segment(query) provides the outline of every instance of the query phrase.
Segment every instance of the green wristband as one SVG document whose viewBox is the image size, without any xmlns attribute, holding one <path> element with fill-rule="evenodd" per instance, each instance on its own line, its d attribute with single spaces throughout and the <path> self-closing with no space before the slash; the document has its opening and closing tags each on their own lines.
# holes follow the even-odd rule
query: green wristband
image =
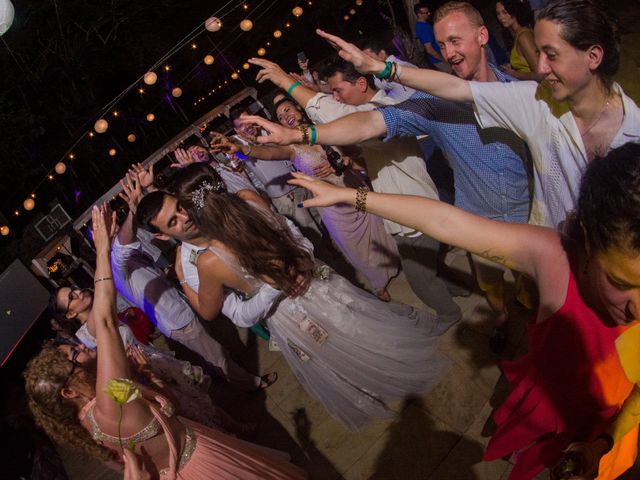
<svg viewBox="0 0 640 480">
<path fill-rule="evenodd" d="M 392 64 L 389 60 L 385 62 L 385 67 L 382 71 L 375 74 L 376 77 L 382 79 L 386 78 L 390 73 L 391 72 Z"/>
<path fill-rule="evenodd" d="M 287 93 L 289 95 L 291 95 L 294 89 L 301 85 L 301 83 L 300 81 L 296 81 L 288 88 Z"/>
<path fill-rule="evenodd" d="M 317 139 L 317 135 L 316 126 L 314 125 L 309 125 L 309 128 L 311 132 L 311 135 L 309 145 L 315 145 Z"/>
</svg>

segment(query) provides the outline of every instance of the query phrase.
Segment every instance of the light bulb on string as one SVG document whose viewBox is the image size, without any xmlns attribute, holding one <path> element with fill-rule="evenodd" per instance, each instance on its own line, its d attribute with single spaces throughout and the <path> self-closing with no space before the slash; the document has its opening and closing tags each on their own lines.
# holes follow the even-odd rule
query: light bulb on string
<svg viewBox="0 0 640 480">
<path fill-rule="evenodd" d="M 112 114 L 114 117 L 118 117 L 119 116 L 119 112 L 117 111 L 113 111 Z"/>
<path fill-rule="evenodd" d="M 75 160 L 75 155 L 74 153 L 70 153 L 69 155 L 69 159 L 73 160 L 74 158 Z"/>
</svg>

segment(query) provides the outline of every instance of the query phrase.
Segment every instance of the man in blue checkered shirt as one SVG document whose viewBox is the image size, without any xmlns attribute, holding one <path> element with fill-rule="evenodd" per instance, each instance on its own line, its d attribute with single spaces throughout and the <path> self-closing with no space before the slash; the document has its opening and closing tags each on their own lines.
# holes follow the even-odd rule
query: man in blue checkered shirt
<svg viewBox="0 0 640 480">
<path fill-rule="evenodd" d="M 441 148 L 451 164 L 454 173 L 455 201 L 456 206 L 484 217 L 516 223 L 526 223 L 529 215 L 530 201 L 527 167 L 529 161 L 526 144 L 511 131 L 495 128 L 482 130 L 477 122 L 471 105 L 446 101 L 425 93 L 418 92 L 408 100 L 394 105 L 384 106 L 373 111 L 357 112 L 328 123 L 317 125 L 317 143 L 332 145 L 350 145 L 386 135 L 386 139 L 398 136 L 430 135 L 437 146 Z M 487 62 L 485 49 L 488 41 L 488 33 L 480 13 L 470 4 L 462 2 L 449 2 L 436 11 L 434 19 L 435 33 L 444 57 L 457 75 L 463 78 L 489 82 L 494 81 L 507 82 L 515 80 Z M 492 350 L 499 354 L 506 346 L 508 313 L 505 304 L 503 270 L 494 263 L 483 262 L 479 257 L 474 257 L 476 279 L 496 317 L 496 327 L 490 343 Z M 300 131 L 279 128 L 268 137 L 270 142 L 285 144 L 300 142 Z"/>
</svg>

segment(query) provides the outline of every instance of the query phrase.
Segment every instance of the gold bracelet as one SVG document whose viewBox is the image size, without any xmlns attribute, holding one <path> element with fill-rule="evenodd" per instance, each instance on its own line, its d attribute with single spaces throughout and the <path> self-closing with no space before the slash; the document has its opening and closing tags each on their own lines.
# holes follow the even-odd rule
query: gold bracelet
<svg viewBox="0 0 640 480">
<path fill-rule="evenodd" d="M 110 280 L 114 280 L 113 279 L 112 277 L 105 277 L 101 278 L 94 280 L 94 284 L 96 284 L 102 281 Z"/>
<path fill-rule="evenodd" d="M 309 129 L 308 125 L 300 125 L 296 128 L 302 133 L 302 139 L 300 143 L 307 144 L 309 144 Z"/>
<path fill-rule="evenodd" d="M 356 191 L 356 196 L 355 207 L 356 211 L 366 213 L 366 203 L 367 195 L 369 190 L 365 187 L 358 187 Z"/>
<path fill-rule="evenodd" d="M 252 145 L 248 145 L 249 148 L 247 152 L 243 154 L 246 156 L 251 156 L 252 147 L 253 147 Z"/>
</svg>

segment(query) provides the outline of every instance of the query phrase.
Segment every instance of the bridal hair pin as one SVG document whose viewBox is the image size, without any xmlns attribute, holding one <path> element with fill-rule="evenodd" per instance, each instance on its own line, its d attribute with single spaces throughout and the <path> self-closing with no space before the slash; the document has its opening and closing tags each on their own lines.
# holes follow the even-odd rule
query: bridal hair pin
<svg viewBox="0 0 640 480">
<path fill-rule="evenodd" d="M 214 190 L 214 185 L 207 181 L 203 181 L 199 186 L 199 187 L 194 190 L 191 195 L 192 202 L 194 206 L 198 209 L 203 209 L 205 202 L 205 193 L 209 192 Z"/>
</svg>

